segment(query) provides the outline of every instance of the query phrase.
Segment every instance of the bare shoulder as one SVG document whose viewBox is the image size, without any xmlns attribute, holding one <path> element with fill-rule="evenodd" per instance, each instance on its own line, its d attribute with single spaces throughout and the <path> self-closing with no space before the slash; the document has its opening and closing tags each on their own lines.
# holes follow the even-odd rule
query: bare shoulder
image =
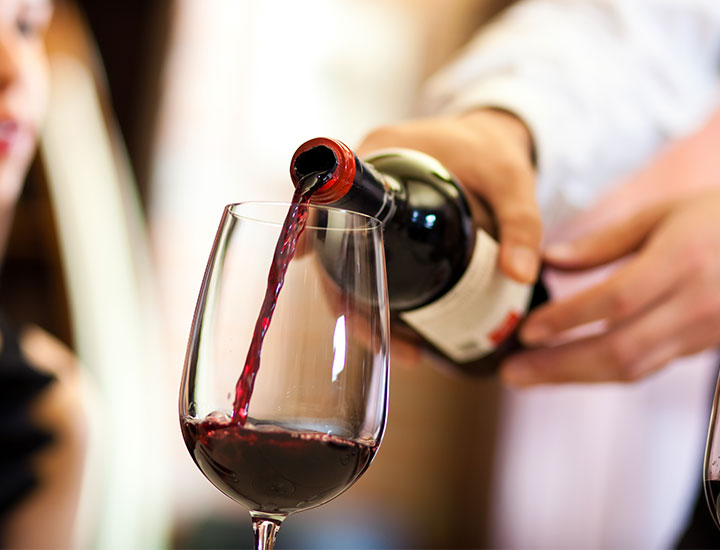
<svg viewBox="0 0 720 550">
<path fill-rule="evenodd" d="M 22 331 L 20 344 L 24 355 L 35 367 L 47 373 L 52 374 L 61 379 L 77 377 L 79 367 L 76 356 L 64 343 L 40 327 L 32 325 Z"/>
<path fill-rule="evenodd" d="M 20 343 L 24 356 L 36 369 L 54 376 L 55 380 L 36 400 L 30 413 L 36 423 L 49 431 L 53 437 L 53 443 L 37 455 L 34 465 L 38 480 L 38 486 L 8 519 L 6 535 L 10 547 L 35 548 L 72 547 L 73 531 L 82 483 L 88 434 L 88 384 L 82 368 L 73 352 L 54 336 L 37 327 L 30 327 L 21 332 Z"/>
<path fill-rule="evenodd" d="M 54 432 L 58 432 L 58 444 L 73 443 L 79 439 L 84 439 L 87 413 L 86 408 L 87 379 L 75 354 L 61 341 L 38 326 L 29 326 L 22 331 L 20 338 L 20 347 L 25 358 L 38 370 L 54 376 L 56 380 L 36 402 L 33 414 L 38 423 L 50 428 Z"/>
</svg>

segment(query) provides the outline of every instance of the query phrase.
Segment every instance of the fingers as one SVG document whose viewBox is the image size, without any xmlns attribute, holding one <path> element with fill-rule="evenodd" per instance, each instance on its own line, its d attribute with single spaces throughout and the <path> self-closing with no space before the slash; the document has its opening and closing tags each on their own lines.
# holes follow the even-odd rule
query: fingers
<svg viewBox="0 0 720 550">
<path fill-rule="evenodd" d="M 512 278 L 524 283 L 533 283 L 537 278 L 540 260 L 540 243 L 542 230 L 539 210 L 534 195 L 534 178 L 531 173 L 517 172 L 514 177 L 517 185 L 499 187 L 496 193 L 488 194 L 487 199 L 495 213 L 500 235 L 500 254 L 499 261 L 501 269 Z"/>
<path fill-rule="evenodd" d="M 699 351 L 715 343 L 720 337 L 720 299 L 712 298 L 709 293 L 691 290 L 675 294 L 649 310 L 627 322 L 598 335 L 576 340 L 563 344 L 522 353 L 511 358 L 501 367 L 501 377 L 506 383 L 516 386 L 528 386 L 540 384 L 577 382 L 584 383 L 617 381 L 628 382 L 640 379 L 658 370 L 675 358 Z"/>
<path fill-rule="evenodd" d="M 393 330 L 391 345 L 392 359 L 393 363 L 398 362 L 407 366 L 415 366 L 421 362 L 422 354 L 422 349 L 418 343 L 406 339 L 401 336 L 396 335 L 395 331 Z"/>
<path fill-rule="evenodd" d="M 488 202 L 495 217 L 499 230 L 500 252 L 499 262 L 502 270 L 511 277 L 523 283 L 532 283 L 536 280 L 539 268 L 542 227 L 540 214 L 535 193 L 535 172 L 531 161 L 532 140 L 527 129 L 521 121 L 512 114 L 499 111 L 478 111 L 463 118 L 470 134 L 483 136 L 490 145 L 486 146 L 489 154 L 482 157 L 466 158 L 457 163 L 458 176 L 467 187 Z"/>
<path fill-rule="evenodd" d="M 501 378 L 505 384 L 517 387 L 525 387 L 548 384 L 622 382 L 632 382 L 660 368 L 679 355 L 675 342 L 665 343 L 649 349 L 642 362 L 637 364 L 629 362 L 624 354 L 629 354 L 617 345 L 613 347 L 610 339 L 604 336 L 589 338 L 550 348 L 546 348 L 517 355 L 508 361 L 501 368 Z"/>
<path fill-rule="evenodd" d="M 644 251 L 614 272 L 608 279 L 567 299 L 549 303 L 537 309 L 528 316 L 520 331 L 520 338 L 525 344 L 535 345 L 548 342 L 557 338 L 562 332 L 594 321 L 605 320 L 612 326 L 641 312 L 660 300 L 672 290 L 683 279 L 684 269 L 668 269 L 666 257 L 654 247 Z"/>
<path fill-rule="evenodd" d="M 428 119 L 380 128 L 368 135 L 358 149 L 360 155 L 389 146 L 417 149 L 433 156 L 449 169 L 469 191 L 481 197 L 490 205 L 499 227 L 500 252 L 499 263 L 504 272 L 520 282 L 533 283 L 537 276 L 540 256 L 541 222 L 535 194 L 535 177 L 531 159 L 532 140 L 527 129 L 519 119 L 510 113 L 487 109 L 481 109 L 460 117 Z"/>
<path fill-rule="evenodd" d="M 665 217 L 672 207 L 672 203 L 668 203 L 650 207 L 619 223 L 586 236 L 570 243 L 562 243 L 550 246 L 545 252 L 544 259 L 551 266 L 562 269 L 584 269 L 601 265 L 618 259 L 638 249 L 660 220 Z"/>
<path fill-rule="evenodd" d="M 522 283 L 533 283 L 537 278 L 540 261 L 540 247 L 542 228 L 540 213 L 535 194 L 535 175 L 528 155 L 520 149 L 509 149 L 507 145 L 494 144 L 495 149 L 502 152 L 491 158 L 482 159 L 466 158 L 455 164 L 455 171 L 461 182 L 472 192 L 483 198 L 488 204 L 497 224 L 500 244 L 499 263 L 504 273 Z"/>
</svg>

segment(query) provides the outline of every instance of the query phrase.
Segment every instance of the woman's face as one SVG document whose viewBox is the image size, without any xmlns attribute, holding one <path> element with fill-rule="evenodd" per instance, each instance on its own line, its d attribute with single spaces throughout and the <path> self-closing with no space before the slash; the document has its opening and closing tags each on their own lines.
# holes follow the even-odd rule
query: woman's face
<svg viewBox="0 0 720 550">
<path fill-rule="evenodd" d="M 5 209 L 14 205 L 22 185 L 28 167 L 33 156 L 47 101 L 48 89 L 47 60 L 44 43 L 45 34 L 51 17 L 52 7 L 50 0 L 0 0 L 0 208 Z"/>
</svg>

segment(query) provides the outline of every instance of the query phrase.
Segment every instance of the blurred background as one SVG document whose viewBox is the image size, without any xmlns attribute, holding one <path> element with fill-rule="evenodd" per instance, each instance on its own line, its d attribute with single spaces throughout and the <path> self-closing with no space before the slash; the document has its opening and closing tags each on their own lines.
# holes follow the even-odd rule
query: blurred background
<svg viewBox="0 0 720 550">
<path fill-rule="evenodd" d="M 76 532 L 79 547 L 138 548 L 225 548 L 252 545 L 248 513 L 213 488 L 194 465 L 179 435 L 176 401 L 187 336 L 207 256 L 224 204 L 241 200 L 290 199 L 289 161 L 296 147 L 309 138 L 325 134 L 355 145 L 372 127 L 416 114 L 420 85 L 497 7 L 495 2 L 478 0 L 76 0 L 58 0 L 49 42 L 53 78 L 51 108 L 40 153 L 21 199 L 0 288 L 2 303 L 16 321 L 38 323 L 78 352 L 90 387 L 90 453 Z M 427 364 L 392 364 L 391 403 L 387 435 L 371 470 L 347 493 L 325 507 L 289 518 L 278 537 L 278 547 L 376 548 L 479 547 L 485 539 L 491 457 L 497 399 L 495 381 L 463 379 Z"/>
<path fill-rule="evenodd" d="M 353 147 L 373 127 L 417 115 L 421 85 L 480 25 L 508 3 L 485 0 L 58 0 L 49 40 L 52 81 L 51 106 L 39 154 L 21 199 L 0 283 L 0 305 L 15 321 L 38 323 L 77 352 L 87 377 L 90 449 L 76 531 L 78 548 L 251 548 L 252 536 L 248 513 L 214 488 L 194 465 L 182 441 L 177 416 L 177 393 L 193 310 L 211 245 L 225 203 L 249 200 L 289 200 L 292 188 L 287 169 L 296 146 L 315 136 L 337 137 Z M 371 469 L 348 492 L 324 507 L 289 517 L 279 533 L 277 548 L 475 548 L 487 546 L 492 508 L 490 492 L 500 393 L 496 380 L 464 378 L 425 361 L 410 365 L 394 361 L 391 368 L 390 412 L 386 436 Z M 701 134 L 669 151 L 691 159 L 682 166 L 661 160 L 634 181 L 659 194 L 664 182 L 683 181 L 687 189 L 720 170 L 720 113 Z M 613 196 L 599 206 L 617 216 L 626 203 Z M 687 166 L 703 167 L 693 176 Z"/>
</svg>

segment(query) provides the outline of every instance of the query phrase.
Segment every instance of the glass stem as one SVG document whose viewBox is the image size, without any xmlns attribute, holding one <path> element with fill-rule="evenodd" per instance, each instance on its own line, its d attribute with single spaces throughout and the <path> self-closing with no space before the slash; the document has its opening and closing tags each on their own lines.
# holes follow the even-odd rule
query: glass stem
<svg viewBox="0 0 720 550">
<path fill-rule="evenodd" d="M 281 524 L 281 520 L 271 519 L 266 517 L 252 516 L 252 524 L 255 537 L 255 550 L 273 550 L 276 536 Z"/>
</svg>

